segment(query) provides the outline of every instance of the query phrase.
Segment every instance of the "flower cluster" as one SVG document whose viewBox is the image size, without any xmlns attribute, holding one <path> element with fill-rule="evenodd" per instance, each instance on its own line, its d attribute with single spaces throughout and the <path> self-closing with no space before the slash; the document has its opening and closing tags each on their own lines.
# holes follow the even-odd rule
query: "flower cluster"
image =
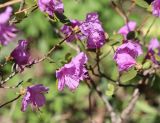
<svg viewBox="0 0 160 123">
<path fill-rule="evenodd" d="M 26 111 L 27 108 L 30 103 L 31 105 L 31 107 L 35 107 L 37 108 L 42 107 L 45 103 L 46 102 L 45 98 L 44 93 L 47 93 L 49 90 L 49 88 L 42 85 L 43 84 L 37 84 L 39 85 L 35 85 L 27 87 L 26 93 L 24 97 L 23 96 L 21 111 L 24 111 L 22 112 Z"/>
<path fill-rule="evenodd" d="M 115 51 L 114 59 L 116 62 L 118 66 L 120 72 L 122 71 L 126 71 L 128 70 L 136 64 L 136 60 L 137 56 L 141 55 L 143 53 L 140 45 L 138 42 L 130 41 L 128 41 L 126 42 L 117 48 L 116 53 Z"/>
<path fill-rule="evenodd" d="M 82 21 L 73 20 L 71 21 L 72 25 L 70 26 L 64 25 L 61 30 L 65 35 L 65 36 L 69 36 L 70 34 L 70 37 L 66 40 L 69 42 L 70 42 L 77 39 L 81 40 L 86 39 L 87 39 L 87 47 L 90 49 L 94 49 L 99 48 L 103 46 L 105 42 L 105 33 L 103 29 L 97 13 L 88 13 L 86 17 L 86 20 L 82 22 Z M 80 30 L 80 32 L 76 34 L 74 32 L 74 28 L 79 28 Z"/>
<path fill-rule="evenodd" d="M 9 20 L 12 13 L 12 9 L 11 7 L 7 7 L 5 11 L 2 13 L 0 13 L 0 42 L 2 45 L 6 45 L 16 37 L 16 34 L 15 34 L 17 30 L 13 25 L 9 25 Z"/>
<path fill-rule="evenodd" d="M 28 50 L 27 52 L 27 48 L 28 42 L 25 40 L 21 40 L 18 42 L 18 46 L 12 51 L 11 56 L 14 60 L 16 64 L 20 67 L 21 70 L 23 70 L 23 65 L 26 65 L 29 61 L 30 56 Z"/>
<path fill-rule="evenodd" d="M 160 44 L 157 38 L 152 38 L 154 39 L 151 39 L 150 43 L 149 43 L 147 56 L 148 60 L 149 58 L 153 63 L 158 64 L 160 63 L 156 60 L 157 59 L 155 58 L 160 56 Z"/>
<path fill-rule="evenodd" d="M 64 12 L 64 8 L 63 4 L 61 0 L 38 0 L 38 4 L 39 8 L 41 11 L 46 13 L 51 16 L 53 16 L 55 12 L 62 13 Z"/>
<path fill-rule="evenodd" d="M 72 58 L 71 62 L 67 64 L 66 63 L 63 67 L 56 71 L 56 76 L 58 80 L 58 90 L 61 91 L 64 89 L 65 85 L 68 86 L 69 89 L 73 91 L 74 90 L 78 87 L 80 81 L 85 79 L 87 77 L 86 72 L 87 74 L 87 70 L 86 70 L 84 65 L 86 64 L 87 60 L 87 55 L 86 57 L 85 53 L 81 52 L 82 53 L 79 53 L 76 57 Z"/>
<path fill-rule="evenodd" d="M 154 0 L 152 3 L 152 11 L 153 15 L 156 15 L 154 16 L 160 17 L 160 0 Z"/>
<path fill-rule="evenodd" d="M 90 49 L 94 49 L 99 48 L 103 46 L 105 42 L 105 33 L 102 27 L 101 23 L 99 19 L 99 17 L 97 13 L 88 13 L 86 17 L 86 20 L 85 21 L 81 23 L 80 27 L 79 27 L 83 35 L 84 34 L 87 38 L 87 47 Z"/>
<path fill-rule="evenodd" d="M 87 48 L 92 50 L 100 48 L 104 45 L 106 40 L 105 33 L 100 20 L 98 14 L 94 12 L 86 14 L 86 20 L 82 21 L 74 20 L 70 20 L 70 23 L 65 25 L 61 28 L 61 32 L 67 37 L 54 47 L 43 57 L 37 63 L 49 58 L 49 55 L 61 44 L 65 41 L 70 42 L 77 40 L 83 41 L 82 40 L 86 39 Z M 117 65 L 120 72 L 127 71 L 137 64 L 136 60 L 138 56 L 140 56 L 143 52 L 140 44 L 137 40 L 141 39 L 139 37 L 129 38 L 130 34 L 135 31 L 137 24 L 135 21 L 129 21 L 128 23 L 119 29 L 118 33 L 124 37 L 122 45 L 117 48 L 113 58 Z M 80 81 L 85 80 L 88 76 L 87 70 L 85 66 L 88 60 L 87 55 L 83 52 L 81 52 L 72 58 L 70 62 L 66 64 L 57 70 L 56 71 L 56 77 L 58 81 L 58 90 L 63 91 L 66 85 L 71 91 L 73 91 L 78 88 Z M 49 88 L 40 84 L 29 86 L 25 90 L 25 94 L 22 100 L 22 105 L 21 109 L 24 113 L 29 105 L 38 108 L 43 106 L 46 102 L 44 94 L 49 92 Z M 12 39 L 16 37 L 16 33 L 17 29 L 13 25 L 9 24 L 9 20 L 11 16 L 12 12 L 12 8 L 8 6 L 3 13 L 0 13 L 0 43 L 3 45 L 7 45 Z M 11 52 L 10 57 L 14 59 L 15 64 L 19 67 L 21 71 L 26 67 L 32 65 L 30 61 L 30 55 L 27 48 L 29 43 L 25 40 L 19 40 L 18 44 L 15 49 Z M 37 0 L 37 3 L 40 10 L 45 13 L 51 18 L 57 16 L 60 21 L 61 22 L 65 23 L 68 18 L 61 21 L 61 18 L 56 15 L 61 15 L 65 17 L 63 14 L 64 10 L 64 6 L 61 0 Z M 148 47 L 148 51 L 144 61 L 149 58 L 155 65 L 160 64 L 160 43 L 157 38 L 153 38 L 150 42 Z M 160 0 L 154 0 L 152 3 L 152 12 L 154 16 L 160 17 Z M 97 76 L 103 77 L 100 70 Z M 101 61 L 96 60 L 97 63 Z M 23 12 L 28 10 L 25 9 Z M 98 53 L 95 55 L 99 55 Z M 36 62 L 33 63 L 36 64 Z"/>
</svg>

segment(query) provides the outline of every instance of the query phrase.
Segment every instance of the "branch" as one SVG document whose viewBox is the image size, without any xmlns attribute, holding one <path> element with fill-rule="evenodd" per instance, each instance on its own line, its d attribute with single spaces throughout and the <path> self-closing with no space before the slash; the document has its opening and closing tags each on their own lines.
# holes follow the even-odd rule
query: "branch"
<svg viewBox="0 0 160 123">
<path fill-rule="evenodd" d="M 23 0 L 11 0 L 13 1 L 9 1 L 5 3 L 1 4 L 0 3 L 0 8 L 3 8 L 17 3 L 21 2 Z"/>
<path fill-rule="evenodd" d="M 103 101 L 109 114 L 111 118 L 112 123 L 116 123 L 116 113 L 114 111 L 112 106 L 109 102 L 107 98 L 100 90 L 96 85 L 92 79 L 91 78 L 90 76 L 89 78 L 90 82 L 94 89 L 97 93 L 99 96 Z"/>
<path fill-rule="evenodd" d="M 120 10 L 122 9 L 118 7 L 116 3 L 112 0 L 111 1 L 111 5 L 112 3 L 113 7 L 120 16 L 124 19 L 125 23 L 129 22 L 128 21 L 128 18 L 124 12 L 122 11 L 124 10 Z"/>
<path fill-rule="evenodd" d="M 120 116 L 117 120 L 117 123 L 123 123 L 123 121 L 124 121 L 129 118 L 129 117 L 133 111 L 134 108 L 136 103 L 140 96 L 140 89 L 138 88 L 136 88 L 133 93 L 131 99 L 128 104 L 128 105 L 122 112 Z M 149 80 L 145 77 L 144 79 L 139 81 L 139 85 L 140 85 L 144 84 L 146 80 Z"/>
<path fill-rule="evenodd" d="M 21 95 L 18 95 L 18 96 L 11 100 L 5 103 L 0 105 L 0 109 L 1 108 L 6 105 L 13 102 L 21 97 Z"/>
<path fill-rule="evenodd" d="M 132 97 L 129 103 L 127 104 L 129 104 L 122 112 L 120 117 L 117 122 L 118 123 L 123 123 L 123 121 L 127 119 L 131 113 L 132 113 L 136 103 L 140 95 L 139 89 L 137 88 L 136 88 L 133 93 Z"/>
<path fill-rule="evenodd" d="M 145 34 L 143 39 L 144 43 L 145 46 L 145 40 L 151 29 L 155 22 L 156 22 L 157 18 L 155 17 L 152 22 L 148 29 L 147 28 L 146 34 Z"/>
</svg>

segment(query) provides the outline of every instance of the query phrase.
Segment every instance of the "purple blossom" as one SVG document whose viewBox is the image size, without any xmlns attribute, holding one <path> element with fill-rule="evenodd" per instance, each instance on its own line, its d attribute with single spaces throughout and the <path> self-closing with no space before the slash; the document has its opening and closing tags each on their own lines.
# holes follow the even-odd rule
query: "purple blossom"
<svg viewBox="0 0 160 123">
<path fill-rule="evenodd" d="M 127 53 L 119 53 L 118 55 L 117 53 L 116 59 L 115 59 L 118 65 L 119 71 L 126 71 L 127 70 L 136 64 L 136 62 L 134 58 Z"/>
<path fill-rule="evenodd" d="M 29 60 L 30 56 L 28 50 L 27 52 L 27 48 L 28 42 L 25 40 L 21 40 L 18 42 L 18 46 L 12 51 L 11 56 L 11 58 L 12 56 L 16 64 L 18 64 L 18 65 L 21 69 L 22 71 L 23 69 L 23 67 L 22 66 L 27 64 L 28 62 L 29 64 Z"/>
<path fill-rule="evenodd" d="M 99 31 L 91 30 L 89 35 L 88 38 L 87 47 L 91 49 L 92 49 L 96 48 L 94 47 L 99 48 L 104 45 L 105 37 L 104 33 L 101 31 Z"/>
<path fill-rule="evenodd" d="M 97 13 L 89 13 L 88 15 L 87 13 L 86 20 L 84 22 L 83 21 L 79 27 L 83 35 L 84 34 L 87 38 L 87 45 L 89 49 L 93 49 L 102 47 L 104 45 L 105 41 L 105 33 L 103 29 Z"/>
<path fill-rule="evenodd" d="M 114 59 L 116 62 L 118 66 L 120 72 L 122 71 L 126 71 L 136 64 L 136 60 L 134 59 L 138 58 L 136 57 L 142 54 L 143 52 L 139 43 L 138 42 L 128 41 L 126 42 L 117 48 L 116 53 L 115 51 Z"/>
<path fill-rule="evenodd" d="M 53 16 L 53 15 L 55 12 L 62 13 L 64 12 L 64 8 L 63 4 L 61 0 L 38 0 L 38 4 L 39 8 L 42 12 L 46 12 L 48 15 Z"/>
<path fill-rule="evenodd" d="M 119 29 L 118 33 L 124 36 L 125 40 L 127 36 L 127 35 L 130 31 L 134 31 L 136 27 L 136 22 L 132 21 L 129 21 L 128 23 Z"/>
<path fill-rule="evenodd" d="M 9 20 L 12 13 L 12 8 L 11 7 L 7 7 L 5 11 L 2 13 L 0 13 L 0 24 L 4 24 L 8 23 Z"/>
<path fill-rule="evenodd" d="M 13 25 L 9 25 L 9 23 L 8 22 L 12 13 L 12 8 L 11 7 L 7 7 L 5 11 L 4 12 L 0 14 L 0 43 L 3 45 L 7 45 L 11 40 L 12 42 L 12 39 L 16 37 L 16 34 L 14 34 L 18 31 L 17 30 Z"/>
<path fill-rule="evenodd" d="M 79 39 L 80 40 L 82 40 L 86 37 L 81 33 L 80 32 L 76 34 L 74 33 L 74 29 L 78 28 L 80 24 L 80 22 L 76 20 L 71 20 L 71 26 L 65 25 L 61 28 L 61 31 L 64 33 L 65 37 L 68 37 L 66 41 L 69 42 Z"/>
<path fill-rule="evenodd" d="M 146 57 L 147 59 L 151 59 L 153 63 L 158 64 L 159 64 L 157 60 L 156 59 L 155 55 L 156 55 L 160 56 L 160 43 L 157 38 L 152 38 L 149 44 L 148 48 L 148 52 Z"/>
<path fill-rule="evenodd" d="M 64 89 L 65 85 L 69 87 L 68 88 L 72 91 L 75 90 L 78 86 L 80 81 L 85 79 L 87 76 L 86 77 L 87 70 L 86 70 L 84 65 L 87 63 L 87 59 L 88 60 L 86 55 L 82 52 L 80 53 L 76 56 L 77 57 L 72 58 L 71 62 L 67 64 L 66 63 L 63 67 L 56 71 L 56 76 L 58 80 L 58 90 L 61 91 Z"/>
<path fill-rule="evenodd" d="M 160 43 L 157 38 L 152 38 L 149 44 L 148 49 L 151 50 L 157 49 L 160 48 Z"/>
<path fill-rule="evenodd" d="M 160 0 L 154 0 L 152 3 L 152 14 L 158 17 L 160 17 Z"/>
<path fill-rule="evenodd" d="M 43 106 L 44 105 L 46 101 L 45 98 L 44 93 L 47 93 L 49 90 L 49 88 L 42 85 L 42 84 L 39 84 L 35 85 L 27 87 L 26 93 L 24 97 L 23 96 L 21 111 L 24 111 L 22 112 L 26 111 L 27 108 L 30 103 L 32 107 L 33 107 L 33 106 L 38 108 Z"/>
</svg>

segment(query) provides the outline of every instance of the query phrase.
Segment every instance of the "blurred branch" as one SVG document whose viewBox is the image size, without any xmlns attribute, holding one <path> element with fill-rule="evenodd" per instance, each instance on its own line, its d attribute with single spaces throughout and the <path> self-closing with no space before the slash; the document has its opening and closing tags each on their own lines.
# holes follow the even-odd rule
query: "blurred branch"
<svg viewBox="0 0 160 123">
<path fill-rule="evenodd" d="M 92 115 L 92 97 L 91 99 L 93 91 L 94 90 L 90 90 L 88 98 L 89 104 L 89 114 L 91 122 L 92 123 L 94 123 Z"/>
<path fill-rule="evenodd" d="M 113 7 L 120 16 L 124 19 L 125 23 L 129 22 L 128 21 L 128 17 L 127 16 L 119 6 L 118 8 L 118 5 L 112 0 L 111 1 L 111 5 L 112 3 Z"/>
<path fill-rule="evenodd" d="M 1 84 L 0 88 L 8 89 L 12 89 L 17 88 L 25 81 L 21 81 L 15 86 L 10 87 L 6 86 L 2 86 Z"/>
<path fill-rule="evenodd" d="M 136 88 L 133 93 L 132 97 L 129 103 L 128 104 L 128 105 L 122 112 L 120 116 L 117 120 L 117 123 L 123 123 L 127 118 L 128 120 L 129 116 L 132 112 L 138 99 L 140 95 L 139 89 L 137 88 Z"/>
<path fill-rule="evenodd" d="M 21 97 L 21 95 L 18 95 L 18 96 L 11 100 L 5 103 L 0 105 L 0 109 L 1 108 L 6 105 L 13 102 Z"/>
<path fill-rule="evenodd" d="M 13 1 L 9 1 L 5 3 L 1 4 L 0 3 L 0 8 L 3 8 L 17 3 L 21 2 L 23 0 L 11 0 Z"/>
<path fill-rule="evenodd" d="M 21 11 L 23 8 L 25 4 L 25 0 L 21 0 L 20 6 L 18 11 Z"/>
<path fill-rule="evenodd" d="M 129 16 L 130 14 L 134 8 L 136 4 L 134 3 L 136 2 L 132 2 L 132 3 L 128 10 L 126 15 Z"/>
<path fill-rule="evenodd" d="M 140 31 L 144 26 L 150 17 L 151 16 L 148 16 L 144 17 L 144 18 L 139 26 L 136 30 L 136 31 Z"/>
<path fill-rule="evenodd" d="M 116 113 L 114 111 L 112 106 L 109 102 L 107 98 L 100 90 L 94 82 L 90 76 L 89 75 L 89 79 L 92 86 L 99 96 L 103 101 L 109 114 L 111 118 L 112 123 L 116 123 Z"/>
<path fill-rule="evenodd" d="M 145 44 L 145 40 L 150 31 L 152 27 L 156 21 L 157 20 L 157 16 L 156 18 L 155 16 L 151 24 L 147 30 L 145 35 L 144 36 L 143 40 L 144 42 L 144 46 Z"/>
<path fill-rule="evenodd" d="M 136 88 L 133 93 L 131 99 L 128 104 L 128 106 L 124 109 L 123 110 L 120 116 L 117 120 L 117 123 L 125 123 L 123 122 L 127 120 L 128 118 L 129 120 L 129 117 L 133 111 L 134 108 L 136 103 L 140 96 L 140 87 L 148 83 L 145 81 L 148 81 L 148 76 L 145 76 L 143 79 L 138 82 L 139 83 L 139 87 Z"/>
<path fill-rule="evenodd" d="M 0 82 L 0 86 L 1 86 L 6 83 L 6 82 L 14 77 L 18 72 L 19 71 L 15 71 L 13 72 L 5 79 Z"/>
</svg>

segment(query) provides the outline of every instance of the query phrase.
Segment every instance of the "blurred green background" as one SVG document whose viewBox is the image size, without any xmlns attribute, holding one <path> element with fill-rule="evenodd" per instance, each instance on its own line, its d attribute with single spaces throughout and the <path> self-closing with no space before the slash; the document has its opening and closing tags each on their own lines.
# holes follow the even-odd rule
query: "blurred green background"
<svg viewBox="0 0 160 123">
<path fill-rule="evenodd" d="M 90 123 L 90 112 L 92 112 L 93 118 L 96 123 L 110 123 L 110 119 L 108 114 L 102 101 L 95 92 L 92 95 L 92 111 L 89 110 L 89 104 L 88 97 L 90 91 L 85 83 L 86 82 L 81 82 L 79 88 L 74 92 L 70 92 L 67 88 L 62 92 L 58 92 L 56 82 L 55 74 L 55 70 L 62 66 L 62 62 L 66 60 L 65 58 L 66 54 L 71 54 L 71 56 L 75 56 L 77 52 L 66 43 L 64 43 L 59 49 L 55 51 L 51 57 L 53 62 L 46 61 L 33 66 L 32 68 L 27 69 L 22 73 L 16 76 L 8 82 L 8 86 L 15 85 L 22 80 L 25 82 L 20 86 L 25 87 L 29 85 L 40 83 L 50 88 L 50 90 L 46 97 L 47 102 L 45 106 L 41 108 L 41 112 L 39 111 L 34 111 L 29 107 L 25 113 L 20 111 L 22 98 L 0 109 L 0 123 Z M 20 29 L 18 37 L 15 41 L 11 43 L 6 47 L 1 47 L 0 54 L 0 59 L 3 63 L 4 57 L 9 56 L 10 53 L 14 48 L 18 39 L 27 39 L 30 43 L 30 52 L 33 58 L 39 58 L 43 56 L 53 45 L 59 42 L 62 38 L 58 33 L 60 28 L 63 24 L 59 23 L 61 22 L 50 23 L 44 14 L 37 9 L 36 11 L 32 13 L 25 19 L 21 22 L 15 25 Z M 92 12 L 98 12 L 100 19 L 105 30 L 108 34 L 110 36 L 114 35 L 121 26 L 123 26 L 124 22 L 123 18 L 119 16 L 112 6 L 109 0 L 63 0 L 65 12 L 65 14 L 68 18 L 73 19 L 84 20 L 87 13 Z M 128 123 L 160 123 L 160 77 L 157 73 L 155 80 L 151 79 L 150 84 L 151 85 L 147 92 L 143 94 L 137 103 L 133 113 Z M 126 106 L 130 98 L 131 93 L 133 92 L 133 88 L 116 88 L 114 96 L 108 96 L 109 99 L 118 114 L 125 106 Z M 135 20 L 139 26 L 145 17 L 149 16 L 149 18 L 142 29 L 143 32 L 145 33 L 148 28 L 153 20 L 154 19 L 149 12 L 148 12 L 143 8 L 136 6 L 132 11 L 129 17 L 130 20 Z M 102 60 L 101 65 L 105 74 L 111 76 L 112 78 L 116 78 L 118 74 L 117 68 L 115 64 L 111 58 L 113 57 L 113 50 L 109 55 Z M 0 103 L 5 102 L 11 99 L 17 95 L 19 89 L 0 89 Z M 155 23 L 147 37 L 145 41 L 147 42 L 153 37 L 158 37 L 160 33 L 160 21 L 157 19 L 156 23 Z M 95 80 L 105 94 L 109 81 L 103 78 L 99 79 L 94 77 Z M 12 63 L 8 63 L 3 69 L 0 69 L 1 76 L 3 75 L 4 79 L 11 71 Z M 121 0 L 123 9 L 127 11 L 131 5 L 130 0 Z M 107 43 L 102 49 L 103 55 L 107 53 L 111 48 Z M 126 83 L 137 83 L 140 78 L 137 77 Z M 94 58 L 94 53 L 90 52 L 88 55 L 92 56 L 94 60 L 90 60 L 90 64 L 95 63 Z M 19 4 L 14 6 L 15 11 Z M 75 47 L 75 41 L 71 44 Z M 31 81 L 27 82 L 29 78 Z M 5 0 L 2 2 L 6 2 Z"/>
</svg>

